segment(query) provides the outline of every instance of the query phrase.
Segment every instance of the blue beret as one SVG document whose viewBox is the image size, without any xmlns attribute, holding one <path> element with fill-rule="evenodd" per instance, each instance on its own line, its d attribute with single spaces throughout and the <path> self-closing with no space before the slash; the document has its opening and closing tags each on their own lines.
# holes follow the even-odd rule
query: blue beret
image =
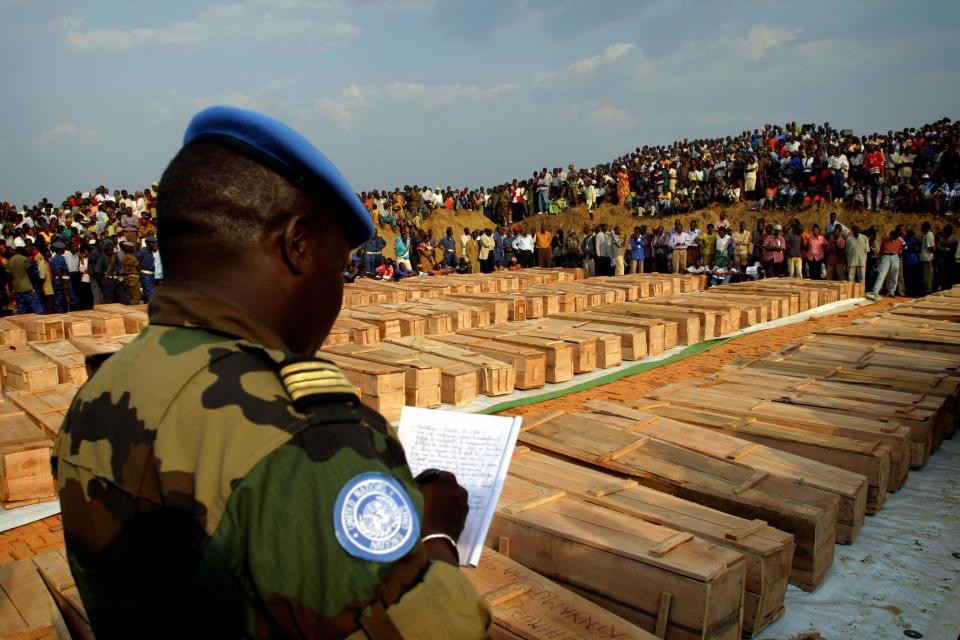
<svg viewBox="0 0 960 640">
<path fill-rule="evenodd" d="M 195 115 L 189 124 L 184 135 L 184 145 L 201 138 L 216 139 L 241 152 L 286 178 L 296 187 L 321 196 L 324 203 L 332 196 L 337 209 L 332 216 L 344 233 L 351 247 L 357 247 L 374 235 L 374 227 L 371 217 L 347 181 L 333 164 L 308 140 L 288 126 L 263 114 L 226 106 L 213 106 Z"/>
</svg>

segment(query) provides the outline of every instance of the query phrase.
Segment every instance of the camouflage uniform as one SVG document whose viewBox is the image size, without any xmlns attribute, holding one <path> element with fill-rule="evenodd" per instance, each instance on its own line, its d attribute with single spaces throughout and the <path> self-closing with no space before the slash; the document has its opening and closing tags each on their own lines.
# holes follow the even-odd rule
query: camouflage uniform
<svg viewBox="0 0 960 640">
<path fill-rule="evenodd" d="M 139 304 L 141 297 L 140 275 L 141 265 L 139 260 L 134 253 L 130 252 L 124 254 L 122 262 L 123 280 L 123 287 L 129 304 L 134 305 Z"/>
<path fill-rule="evenodd" d="M 369 562 L 348 554 L 336 538 L 333 525 L 334 502 L 341 487 L 363 472 L 387 473 L 405 489 L 422 519 L 422 499 L 399 444 L 383 417 L 358 402 L 352 386 L 333 364 L 261 346 L 282 344 L 267 328 L 226 304 L 180 289 L 163 287 L 150 303 L 150 327 L 106 362 L 80 390 L 63 424 L 54 453 L 69 561 L 96 637 L 223 637 L 480 638 L 486 633 L 490 614 L 458 568 L 429 560 L 421 543 L 396 562 Z M 138 375 L 148 365 L 152 375 Z"/>
</svg>

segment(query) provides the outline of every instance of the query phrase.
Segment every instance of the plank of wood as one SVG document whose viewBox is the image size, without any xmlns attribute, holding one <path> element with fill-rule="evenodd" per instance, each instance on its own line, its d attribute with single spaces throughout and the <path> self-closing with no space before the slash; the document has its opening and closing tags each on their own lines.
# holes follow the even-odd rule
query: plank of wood
<svg viewBox="0 0 960 640">
<path fill-rule="evenodd" d="M 477 568 L 462 568 L 463 573 L 480 594 L 484 594 L 493 618 L 492 638 L 521 638 L 525 640 L 555 640 L 559 638 L 586 640 L 651 640 L 654 636 L 563 586 L 510 559 L 501 546 L 500 554 L 485 546 Z M 513 596 L 506 599 L 499 597 L 500 593 Z"/>
<path fill-rule="evenodd" d="M 0 638 L 14 640 L 31 640 L 47 637 L 52 634 L 53 610 L 49 595 L 43 581 L 29 558 L 0 566 Z"/>
</svg>

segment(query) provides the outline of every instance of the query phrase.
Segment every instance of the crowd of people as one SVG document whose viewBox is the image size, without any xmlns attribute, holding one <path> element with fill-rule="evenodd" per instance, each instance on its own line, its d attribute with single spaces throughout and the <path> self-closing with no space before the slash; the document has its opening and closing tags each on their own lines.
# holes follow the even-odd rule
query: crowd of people
<svg viewBox="0 0 960 640">
<path fill-rule="evenodd" d="M 476 189 L 409 186 L 358 194 L 379 229 L 388 226 L 398 234 L 392 247 L 378 234 L 357 251 L 343 273 L 345 280 L 367 277 L 390 279 L 551 266 L 582 266 L 591 276 L 648 271 L 709 273 L 718 283 L 747 277 L 784 276 L 866 281 L 872 291 L 916 295 L 951 286 L 955 278 L 958 242 L 951 225 L 934 229 L 930 224 L 878 234 L 883 218 L 867 230 L 837 222 L 835 212 L 821 230 L 818 224 L 805 230 L 798 220 L 777 224 L 772 217 L 838 202 L 852 208 L 950 215 L 960 209 L 960 123 L 945 119 L 919 127 L 866 136 L 824 125 L 771 125 L 723 138 L 678 141 L 665 146 L 644 146 L 604 164 L 580 170 L 573 165 L 535 171 L 529 179 Z M 0 279 L 0 310 L 15 306 L 19 313 L 55 313 L 111 302 L 146 303 L 162 281 L 162 265 L 155 230 L 157 183 L 142 191 L 110 191 L 102 186 L 90 192 L 75 192 L 57 205 L 45 199 L 32 206 L 0 203 Z M 482 229 L 447 230 L 441 238 L 421 226 L 437 209 L 482 211 L 491 223 Z M 756 226 L 740 221 L 735 227 L 724 213 L 701 229 L 698 222 L 667 224 L 670 217 L 745 203 L 758 212 Z M 600 203 L 621 205 L 637 217 L 660 217 L 626 230 L 594 219 Z M 542 217 L 584 204 L 591 222 L 581 230 L 548 230 Z"/>
<path fill-rule="evenodd" d="M 671 226 L 638 224 L 630 232 L 602 223 L 568 231 L 524 224 L 464 231 L 457 239 L 451 226 L 438 241 L 431 232 L 403 231 L 394 242 L 395 259 L 385 256 L 386 241 L 378 234 L 355 253 L 343 276 L 348 282 L 364 276 L 391 279 L 453 273 L 480 273 L 536 267 L 582 267 L 588 276 L 622 275 L 626 273 L 706 273 L 716 284 L 752 278 L 785 277 L 864 282 L 873 298 L 885 288 L 888 295 L 917 296 L 952 287 L 956 280 L 960 261 L 960 240 L 949 223 L 935 230 L 930 222 L 922 222 L 917 229 L 899 225 L 883 234 L 875 225 L 867 229 L 842 223 L 834 211 L 824 223 L 805 228 L 797 218 L 781 224 L 759 216 L 752 228 L 743 219 L 734 225 L 721 210 L 718 219 L 702 228 L 696 219 L 686 226 L 677 218 Z"/>
<path fill-rule="evenodd" d="M 360 196 L 377 225 L 398 228 L 410 225 L 417 227 L 437 209 L 484 211 L 492 223 L 509 226 L 532 216 L 561 212 L 569 206 L 584 205 L 591 215 L 602 202 L 622 205 L 638 216 L 685 214 L 715 205 L 751 204 L 755 209 L 791 210 L 822 206 L 823 202 L 841 202 L 856 208 L 942 214 L 960 209 L 960 123 L 946 118 L 920 127 L 858 136 L 848 129 L 838 130 L 826 122 L 822 125 L 790 123 L 782 127 L 771 125 L 723 138 L 678 141 L 666 146 L 645 146 L 605 164 L 579 170 L 572 164 L 533 172 L 532 177 L 490 187 L 433 189 L 416 185 L 364 192 Z"/>
<path fill-rule="evenodd" d="M 47 314 L 89 309 L 98 304 L 109 303 L 137 304 L 149 301 L 155 288 L 162 283 L 163 273 L 155 224 L 156 212 L 155 194 L 157 184 L 142 192 L 110 191 L 102 186 L 91 192 L 75 192 L 56 207 L 45 199 L 33 207 L 24 206 L 20 210 L 8 203 L 0 203 L 0 219 L 2 226 L 0 247 L 0 310 L 8 314 L 14 306 L 17 313 Z"/>
</svg>

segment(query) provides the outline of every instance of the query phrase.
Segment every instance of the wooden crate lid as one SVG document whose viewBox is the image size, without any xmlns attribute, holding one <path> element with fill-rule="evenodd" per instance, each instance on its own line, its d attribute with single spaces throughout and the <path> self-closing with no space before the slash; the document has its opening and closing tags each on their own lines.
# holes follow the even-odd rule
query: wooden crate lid
<svg viewBox="0 0 960 640">
<path fill-rule="evenodd" d="M 684 533 L 568 496 L 565 492 L 551 489 L 515 476 L 508 476 L 497 509 L 497 517 L 522 522 L 524 526 L 582 544 L 602 552 L 654 566 L 698 580 L 709 581 L 727 572 L 731 567 L 743 561 L 743 555 L 738 552 L 713 545 L 688 533 Z"/>
<path fill-rule="evenodd" d="M 576 638 L 580 640 L 654 640 L 656 636 L 639 628 L 592 602 L 534 572 L 485 546 L 477 567 L 461 569 L 490 608 L 496 626 L 507 630 L 514 637 L 530 640 L 552 640 L 558 638 Z"/>
<path fill-rule="evenodd" d="M 21 350 L 5 352 L 0 351 L 0 362 L 6 372 L 24 373 L 43 370 L 51 368 L 56 368 L 56 364 L 44 355 L 32 350 L 21 349 Z"/>
<path fill-rule="evenodd" d="M 53 440 L 47 435 L 31 420 L 22 413 L 16 414 L 8 414 L 0 417 L 0 453 L 4 454 L 31 449 L 42 448 L 49 448 L 53 446 Z"/>
<path fill-rule="evenodd" d="M 722 540 L 724 545 L 767 557 L 793 543 L 793 536 L 756 520 L 748 520 L 643 486 L 634 481 L 537 452 L 525 451 L 526 447 L 519 447 L 511 463 L 509 474 L 552 488 L 564 490 L 578 498 L 658 524 L 684 531 L 689 531 L 717 540 Z"/>
</svg>

